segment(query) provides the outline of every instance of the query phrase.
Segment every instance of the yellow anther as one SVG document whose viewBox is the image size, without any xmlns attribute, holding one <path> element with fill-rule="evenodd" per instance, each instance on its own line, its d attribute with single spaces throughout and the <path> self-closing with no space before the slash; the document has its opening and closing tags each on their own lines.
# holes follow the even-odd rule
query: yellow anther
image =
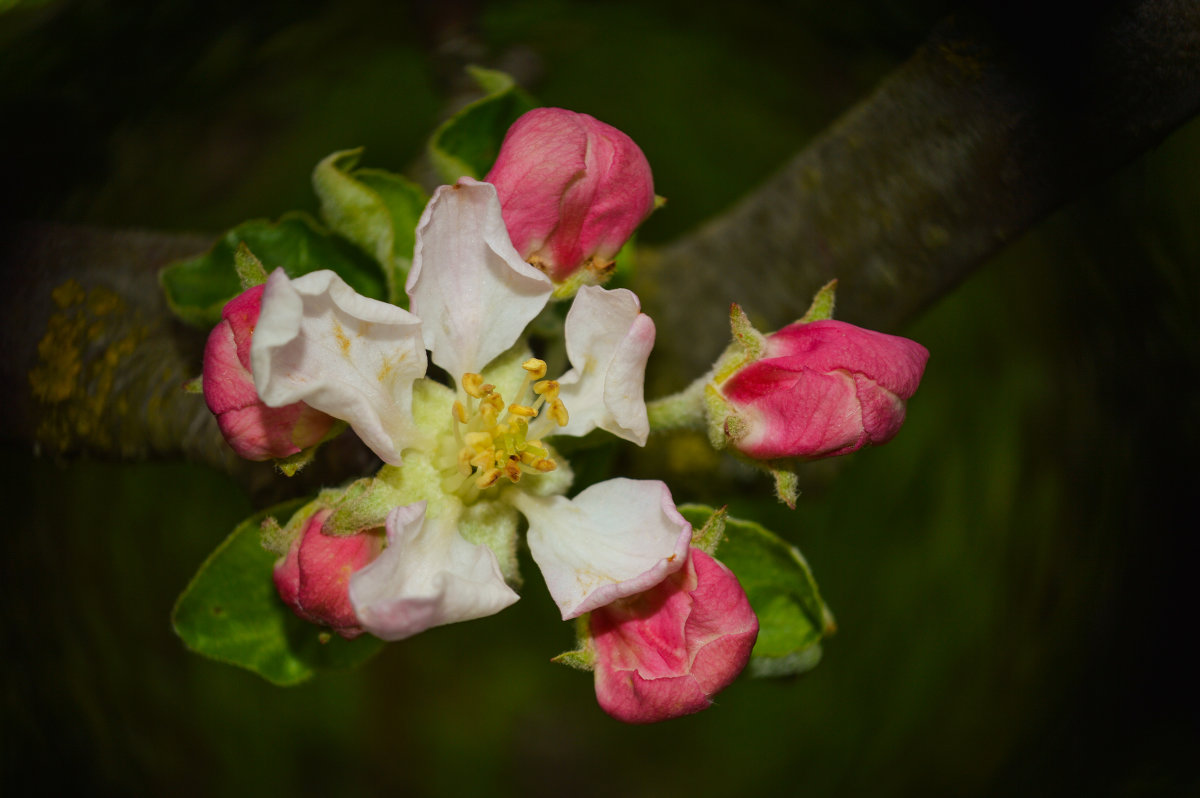
<svg viewBox="0 0 1200 798">
<path fill-rule="evenodd" d="M 543 458 L 537 460 L 531 464 L 532 467 L 543 473 L 553 471 L 557 467 L 554 460 Z"/>
<path fill-rule="evenodd" d="M 535 358 L 531 358 L 522 363 L 522 368 L 527 371 L 532 379 L 539 380 L 545 376 L 547 369 L 547 364 L 542 360 Z"/>
<path fill-rule="evenodd" d="M 550 404 L 549 413 L 550 417 L 555 421 L 558 426 L 566 426 L 568 422 L 568 412 L 561 399 L 554 398 Z"/>
<path fill-rule="evenodd" d="M 479 410 L 479 415 L 483 420 L 484 426 L 490 429 L 495 427 L 498 416 L 498 410 L 489 403 L 481 403 Z"/>
<path fill-rule="evenodd" d="M 511 482 L 515 483 L 519 481 L 522 474 L 519 461 L 510 460 L 506 462 L 504 468 L 505 474 Z"/>
<path fill-rule="evenodd" d="M 496 453 L 494 449 L 490 449 L 476 453 L 470 458 L 469 463 L 471 466 L 482 469 L 493 466 L 496 460 Z"/>
<path fill-rule="evenodd" d="M 514 415 L 527 418 L 531 418 L 536 415 L 536 411 L 531 407 L 518 404 L 510 404 L 508 410 Z"/>
<path fill-rule="evenodd" d="M 468 420 L 467 412 L 465 406 L 460 401 L 455 400 L 452 411 L 455 418 L 459 423 L 466 424 Z"/>
<path fill-rule="evenodd" d="M 470 396 L 476 398 L 480 398 L 484 395 L 482 375 L 475 373 L 464 373 L 461 380 L 464 391 Z"/>
<path fill-rule="evenodd" d="M 502 474 L 501 470 L 497 468 L 491 468 L 479 476 L 476 481 L 476 486 L 482 490 L 489 488 L 496 484 Z"/>
<path fill-rule="evenodd" d="M 470 447 L 465 447 L 458 453 L 457 464 L 459 473 L 465 476 L 469 475 L 472 471 L 471 460 L 474 454 Z"/>
<path fill-rule="evenodd" d="M 464 437 L 464 442 L 476 452 L 492 448 L 493 438 L 491 434 L 487 432 L 469 432 Z"/>
<path fill-rule="evenodd" d="M 545 396 L 549 399 L 553 399 L 557 397 L 559 389 L 559 383 L 555 380 L 541 380 L 533 385 L 533 390 L 535 394 Z"/>
<path fill-rule="evenodd" d="M 490 407 L 497 412 L 501 411 L 505 405 L 502 397 L 498 393 L 487 392 L 481 403 L 481 407 L 486 406 Z M 490 388 L 494 386 L 484 386 L 484 388 Z"/>
</svg>

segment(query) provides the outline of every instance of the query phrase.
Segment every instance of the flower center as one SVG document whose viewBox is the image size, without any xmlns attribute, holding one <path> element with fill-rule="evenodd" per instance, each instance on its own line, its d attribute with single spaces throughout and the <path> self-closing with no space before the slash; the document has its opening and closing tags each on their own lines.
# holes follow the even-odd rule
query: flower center
<svg viewBox="0 0 1200 798">
<path fill-rule="evenodd" d="M 467 401 L 455 400 L 452 410 L 455 445 L 453 462 L 444 461 L 444 488 L 447 492 L 459 493 L 466 502 L 505 479 L 516 484 L 524 474 L 548 473 L 557 467 L 548 450 L 531 430 L 544 435 L 551 423 L 564 427 L 569 422 L 566 407 L 558 396 L 558 381 L 545 379 L 546 362 L 532 357 L 522 364 L 525 376 L 514 403 L 507 405 L 495 386 L 484 382 L 481 374 L 465 373 L 460 380 Z"/>
</svg>

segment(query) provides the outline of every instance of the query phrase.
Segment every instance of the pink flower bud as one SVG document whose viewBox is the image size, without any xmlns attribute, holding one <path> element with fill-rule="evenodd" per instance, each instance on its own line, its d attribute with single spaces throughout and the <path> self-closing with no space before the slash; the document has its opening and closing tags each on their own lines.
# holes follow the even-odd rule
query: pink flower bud
<svg viewBox="0 0 1200 798">
<path fill-rule="evenodd" d="M 655 202 L 652 175 L 644 154 L 628 135 L 588 115 L 557 108 L 537 108 L 523 115 L 508 130 L 497 160 L 485 180 L 496 187 L 509 235 L 520 256 L 541 268 L 559 282 L 590 262 L 600 270 L 608 264 L 635 229 L 650 213 Z"/>
<path fill-rule="evenodd" d="M 287 553 L 274 565 L 274 582 L 281 598 L 301 619 L 331 628 L 346 639 L 352 639 L 363 632 L 349 596 L 349 582 L 351 575 L 375 559 L 383 548 L 382 536 L 369 531 L 347 536 L 326 535 L 321 528 L 332 511 L 327 509 L 316 512 L 307 523 L 304 530 L 292 543 Z"/>
<path fill-rule="evenodd" d="M 758 621 L 740 584 L 730 570 L 701 550 L 692 547 L 687 565 L 652 589 L 593 611 L 589 620 L 595 653 L 595 687 L 599 705 L 610 715 L 627 723 L 650 723 L 697 712 L 711 705 L 713 696 L 731 683 L 746 665 L 758 634 Z"/>
<path fill-rule="evenodd" d="M 827 320 L 793 324 L 767 336 L 762 358 L 744 365 L 717 388 L 733 410 L 723 421 L 728 444 L 754 459 L 805 458 L 810 459 L 846 454 L 868 445 L 882 444 L 896 435 L 905 417 L 905 403 L 918 387 L 929 353 L 922 345 L 904 338 L 867 330 L 840 321 Z"/>
<path fill-rule="evenodd" d="M 287 457 L 319 442 L 331 428 L 335 419 L 300 402 L 276 408 L 266 406 L 258 397 L 252 377 L 250 355 L 251 340 L 260 312 L 264 287 L 260 285 L 249 289 L 226 304 L 222 312 L 222 320 L 211 332 L 205 348 L 203 366 L 203 390 L 206 403 L 217 419 L 218 425 L 227 442 L 242 457 L 252 461 Z"/>
</svg>

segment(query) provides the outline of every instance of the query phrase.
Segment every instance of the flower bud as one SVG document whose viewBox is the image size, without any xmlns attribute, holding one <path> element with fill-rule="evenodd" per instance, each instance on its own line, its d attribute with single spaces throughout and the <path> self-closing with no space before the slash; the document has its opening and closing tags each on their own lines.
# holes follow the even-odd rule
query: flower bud
<svg viewBox="0 0 1200 798">
<path fill-rule="evenodd" d="M 589 620 L 595 659 L 595 688 L 600 707 L 613 717 L 628 723 L 650 723 L 701 711 L 711 705 L 713 696 L 731 683 L 747 664 L 758 634 L 758 621 L 740 584 L 729 569 L 698 548 L 691 548 L 686 566 L 650 590 L 594 610 Z"/>
<path fill-rule="evenodd" d="M 322 530 L 325 521 L 333 511 L 326 509 L 314 513 L 303 530 L 292 542 L 285 556 L 276 563 L 273 576 L 276 588 L 281 598 L 298 616 L 307 621 L 331 628 L 344 638 L 352 639 L 363 632 L 349 595 L 349 582 L 351 575 L 374 560 L 383 548 L 382 535 L 367 531 L 347 536 L 326 535 Z"/>
<path fill-rule="evenodd" d="M 628 135 L 588 115 L 557 108 L 537 108 L 523 115 L 508 130 L 497 159 L 485 180 L 496 187 L 502 206 L 502 215 L 514 246 L 523 258 L 547 272 L 558 283 L 585 266 L 605 273 L 616 253 L 653 208 L 655 198 L 650 167 L 642 151 Z"/>
<path fill-rule="evenodd" d="M 264 286 L 258 285 L 245 291 L 226 304 L 222 312 L 222 320 L 211 332 L 205 348 L 203 366 L 203 392 L 207 405 L 216 417 L 220 430 L 228 443 L 241 457 L 251 460 L 264 460 L 289 457 L 319 442 L 329 431 L 336 419 L 299 402 L 281 407 L 268 407 L 258 397 L 251 374 L 250 353 L 251 341 L 261 308 Z"/>
<path fill-rule="evenodd" d="M 709 421 L 716 440 L 723 434 L 725 444 L 758 461 L 791 458 L 812 459 L 847 454 L 867 445 L 880 445 L 895 436 L 905 419 L 905 403 L 918 387 L 929 352 L 915 341 L 864 329 L 840 321 L 822 320 L 808 323 L 796 322 L 765 338 L 760 357 L 741 366 L 713 386 L 725 403 L 710 404 Z"/>
</svg>

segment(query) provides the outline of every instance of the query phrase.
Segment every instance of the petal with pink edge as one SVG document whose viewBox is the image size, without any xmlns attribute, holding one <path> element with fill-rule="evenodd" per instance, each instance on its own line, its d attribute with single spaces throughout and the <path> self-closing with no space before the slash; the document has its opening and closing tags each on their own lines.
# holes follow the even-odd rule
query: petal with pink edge
<svg viewBox="0 0 1200 798">
<path fill-rule="evenodd" d="M 640 311 L 640 304 L 636 295 L 625 289 L 610 290 L 591 286 L 580 289 L 565 321 L 565 334 L 568 356 L 573 368 L 560 379 L 560 396 L 568 411 L 569 423 L 554 434 L 581 436 L 598 427 L 639 445 L 644 445 L 650 432 L 644 396 L 644 380 L 646 364 L 655 340 L 654 322 Z"/>
<path fill-rule="evenodd" d="M 291 281 L 280 268 L 269 277 L 251 351 L 255 384 L 261 399 L 269 406 L 280 406 L 299 401 L 349 423 L 366 445 L 386 462 L 399 465 L 401 451 L 421 438 L 412 418 L 412 384 L 426 372 L 426 360 L 420 321 L 414 315 L 398 307 L 361 296 L 332 271 L 316 271 Z"/>
<path fill-rule="evenodd" d="M 573 499 L 533 496 L 518 492 L 511 493 L 511 501 L 529 521 L 527 544 L 565 621 L 624 597 L 646 591 L 682 567 L 686 560 L 692 532 L 690 524 L 677 512 L 667 487 L 663 482 L 617 478 L 590 486 Z"/>
<path fill-rule="evenodd" d="M 350 598 L 360 622 L 365 630 L 384 640 L 393 641 L 407 638 L 432 627 L 489 616 L 516 602 L 519 597 L 504 581 L 495 554 L 486 545 L 469 543 L 458 533 L 455 517 L 428 518 L 425 513 L 426 502 L 393 508 L 387 519 L 387 548 L 371 563 L 353 575 L 350 581 Z"/>
<path fill-rule="evenodd" d="M 480 372 L 494 357 L 508 349 L 545 305 L 553 288 L 548 277 L 522 260 L 509 239 L 494 186 L 464 177 L 455 186 L 443 186 L 434 193 L 418 224 L 413 264 L 406 283 L 413 312 L 422 319 L 425 344 L 432 354 L 432 360 L 457 380 L 466 372 Z"/>
</svg>

